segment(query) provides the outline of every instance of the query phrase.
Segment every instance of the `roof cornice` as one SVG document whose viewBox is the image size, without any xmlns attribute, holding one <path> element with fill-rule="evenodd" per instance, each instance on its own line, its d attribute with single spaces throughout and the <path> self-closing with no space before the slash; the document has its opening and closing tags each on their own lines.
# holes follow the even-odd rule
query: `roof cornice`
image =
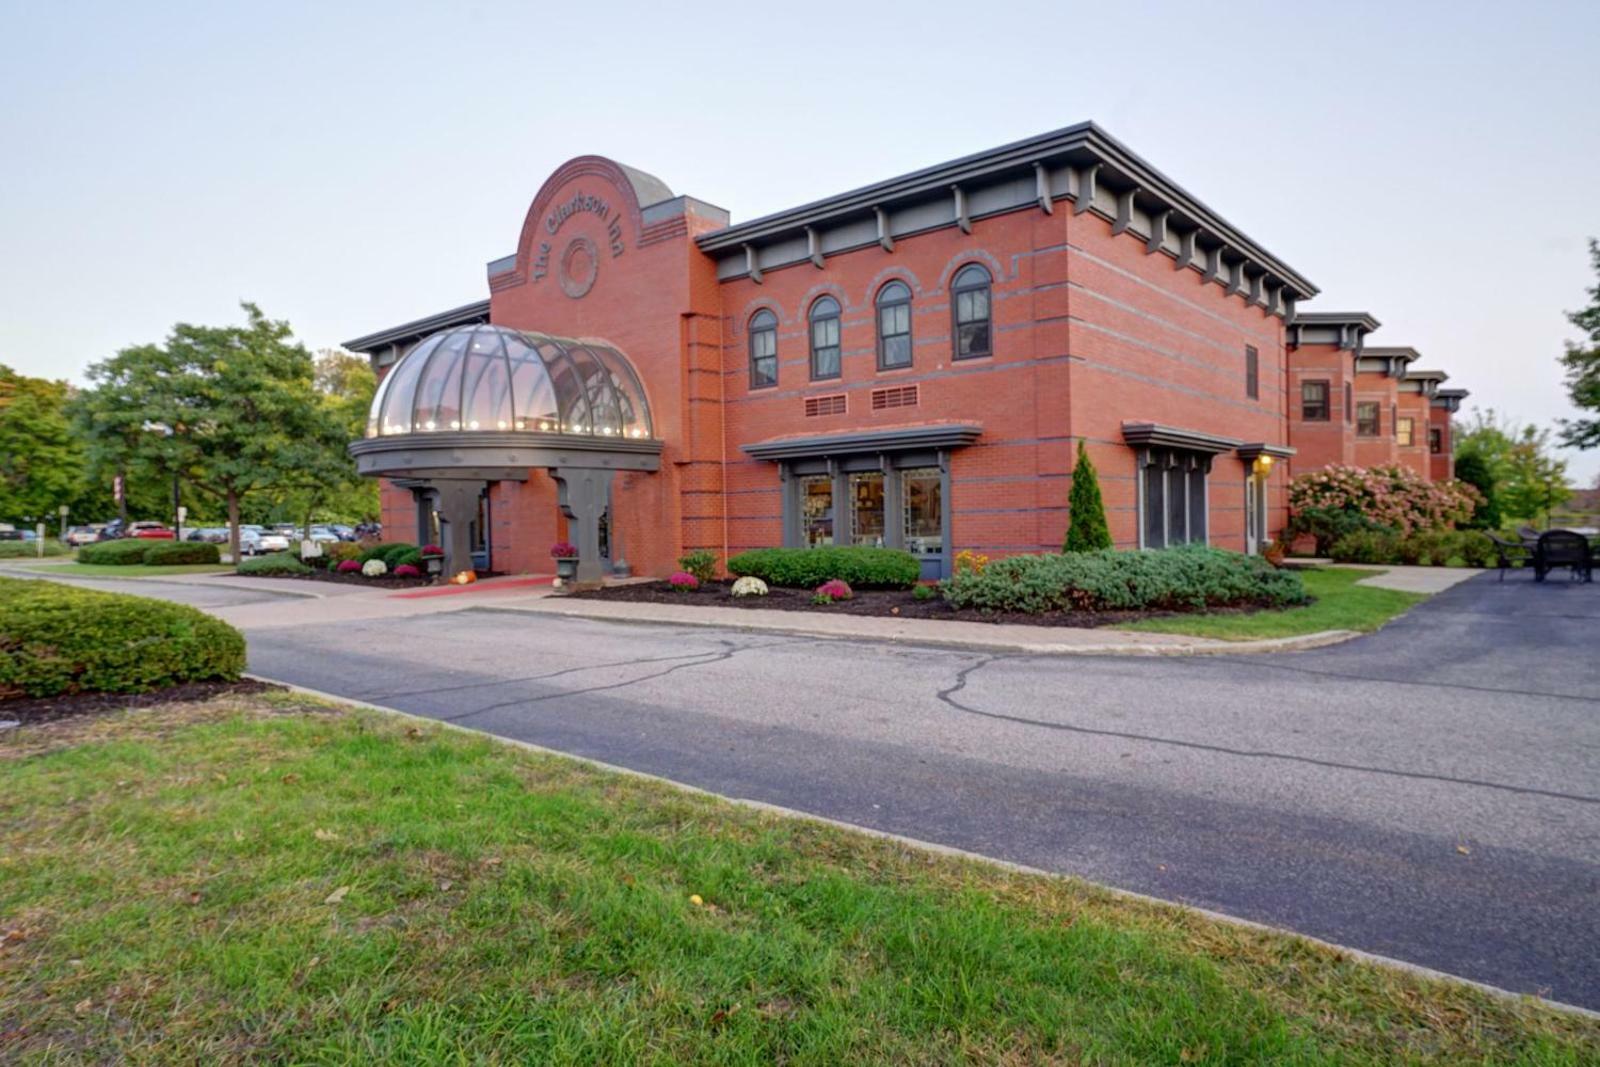
<svg viewBox="0 0 1600 1067">
<path fill-rule="evenodd" d="M 461 306 L 342 342 L 342 347 L 353 352 L 369 352 L 410 341 L 419 340 L 439 330 L 454 326 L 489 321 L 490 301 L 486 299 Z"/>
<path fill-rule="evenodd" d="M 792 459 L 857 452 L 898 451 L 935 448 L 956 448 L 971 444 L 982 432 L 981 424 L 961 422 L 911 426 L 842 434 L 802 435 L 781 437 L 742 446 L 742 451 L 755 458 L 769 460 Z"/>
<path fill-rule="evenodd" d="M 1147 422 L 1124 422 L 1121 427 L 1123 438 L 1128 445 L 1139 447 L 1170 447 L 1217 454 L 1238 449 L 1246 443 L 1242 440 L 1200 431 Z"/>
<path fill-rule="evenodd" d="M 775 241 L 803 238 L 823 224 L 878 217 L 881 230 L 882 211 L 916 201 L 953 197 L 954 213 L 947 224 L 970 228 L 963 195 L 974 185 L 1036 178 L 1038 207 L 1049 212 L 1051 199 L 1072 198 L 1077 212 L 1091 209 L 1095 188 L 1102 188 L 1138 204 L 1160 223 L 1146 236 L 1152 253 L 1165 245 L 1170 232 L 1181 242 L 1180 264 L 1204 268 L 1202 253 L 1215 249 L 1247 268 L 1249 276 L 1264 275 L 1262 289 L 1282 290 L 1283 304 L 1310 298 L 1319 292 L 1314 284 L 1238 230 L 1193 195 L 1091 121 L 981 152 L 701 235 L 695 241 L 707 253 L 747 251 Z M 1065 165 L 1074 177 L 1070 188 L 1052 188 L 1044 168 Z M 892 236 L 879 233 L 885 248 L 892 248 Z M 1127 230 L 1127 220 L 1118 218 L 1114 223 Z"/>
<path fill-rule="evenodd" d="M 1359 355 L 1363 350 L 1365 336 L 1382 325 L 1370 313 L 1362 311 L 1344 312 L 1308 312 L 1297 310 L 1288 323 L 1289 343 L 1296 347 L 1308 344 L 1331 345 L 1343 351 L 1350 351 Z"/>
</svg>

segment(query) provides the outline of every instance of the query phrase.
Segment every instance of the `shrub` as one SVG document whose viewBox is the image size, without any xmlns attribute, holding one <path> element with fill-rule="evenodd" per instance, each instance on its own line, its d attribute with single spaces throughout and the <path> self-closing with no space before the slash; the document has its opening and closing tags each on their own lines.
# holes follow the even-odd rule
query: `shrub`
<svg viewBox="0 0 1600 1067">
<path fill-rule="evenodd" d="M 1358 530 L 1344 535 L 1334 542 L 1328 550 L 1328 555 L 1337 562 L 1375 564 L 1390 564 L 1399 563 L 1400 535 L 1390 530 Z"/>
<path fill-rule="evenodd" d="M 550 556 L 557 559 L 564 558 L 575 558 L 579 556 L 578 548 L 569 542 L 562 541 L 552 545 L 550 549 Z"/>
<path fill-rule="evenodd" d="M 698 589 L 700 581 L 696 576 L 684 571 L 678 571 L 670 575 L 667 580 L 670 587 L 675 591 L 686 592 Z"/>
<path fill-rule="evenodd" d="M 408 563 L 404 563 L 397 566 L 393 571 L 393 575 L 398 578 L 416 578 L 421 576 L 421 572 L 418 566 Z"/>
<path fill-rule="evenodd" d="M 693 575 L 701 582 L 709 582 L 715 579 L 717 567 L 717 554 L 711 551 L 702 549 L 689 552 L 678 558 L 678 563 L 683 571 Z"/>
<path fill-rule="evenodd" d="M 1363 517 L 1372 525 L 1391 528 L 1404 535 L 1419 529 L 1450 527 L 1470 519 L 1483 500 L 1477 489 L 1460 481 L 1429 482 L 1403 466 L 1364 468 L 1335 465 L 1294 478 L 1290 485 L 1289 502 L 1292 514 L 1315 509 L 1349 512 Z M 1336 536 L 1353 531 L 1343 529 Z"/>
<path fill-rule="evenodd" d="M 364 565 L 357 559 L 352 558 L 341 560 L 335 565 L 335 570 L 339 573 L 359 573 Z"/>
<path fill-rule="evenodd" d="M 388 571 L 388 567 L 383 559 L 373 558 L 361 564 L 361 574 L 365 577 L 370 578 L 383 577 Z"/>
<path fill-rule="evenodd" d="M 1064 545 L 1064 552 L 1096 551 L 1110 548 L 1112 544 L 1096 470 L 1087 452 L 1084 440 L 1080 437 L 1069 497 L 1069 526 Z"/>
<path fill-rule="evenodd" d="M 143 562 L 147 565 L 164 566 L 220 563 L 220 555 L 219 546 L 210 543 L 194 542 L 162 541 L 149 546 L 144 553 Z"/>
<path fill-rule="evenodd" d="M 989 556 L 963 549 L 954 556 L 953 569 L 958 572 L 967 571 L 981 575 L 989 563 Z"/>
<path fill-rule="evenodd" d="M 85 545 L 78 550 L 77 562 L 101 565 L 137 565 L 144 562 L 145 554 L 155 541 L 130 538 Z"/>
<path fill-rule="evenodd" d="M 1315 541 L 1315 553 L 1320 556 L 1330 556 L 1334 543 L 1349 535 L 1385 529 L 1359 511 L 1327 506 L 1305 508 L 1292 514 L 1286 530 L 1287 537 L 1292 540 L 1302 536 L 1311 536 Z"/>
<path fill-rule="evenodd" d="M 237 680 L 245 666 L 245 642 L 238 630 L 194 608 L 130 595 L 108 593 L 43 581 L 0 579 L 0 699 L 15 697 L 46 697 L 79 692 L 145 692 L 188 682 Z"/>
<path fill-rule="evenodd" d="M 242 560 L 236 567 L 236 574 L 250 576 L 297 576 L 311 574 L 313 569 L 287 553 L 268 554 Z"/>
<path fill-rule="evenodd" d="M 847 600 L 853 598 L 853 591 L 847 583 L 837 579 L 833 579 L 822 584 L 814 591 L 813 602 L 820 604 L 827 604 L 842 600 Z"/>
<path fill-rule="evenodd" d="M 444 553 L 443 548 L 438 545 L 430 543 L 421 547 L 420 554 L 425 557 L 442 557 Z"/>
<path fill-rule="evenodd" d="M 420 562 L 421 550 L 415 545 L 405 542 L 387 542 L 374 545 L 362 550 L 356 558 L 363 564 L 376 560 L 383 562 L 387 571 L 396 566 L 407 563 L 415 565 Z"/>
<path fill-rule="evenodd" d="M 911 588 L 921 577 L 921 568 L 918 559 L 910 553 L 896 549 L 869 547 L 823 547 L 811 548 L 775 548 L 751 550 L 729 558 L 727 570 L 735 576 L 756 576 L 774 586 L 806 589 L 815 587 L 831 579 L 839 579 L 859 588 Z"/>
<path fill-rule="evenodd" d="M 1185 546 L 1161 551 L 1126 551 L 1014 556 L 992 562 L 983 574 L 956 574 L 941 585 L 946 600 L 956 609 L 1037 613 L 1075 611 L 1196 610 L 1212 607 L 1259 605 L 1279 607 L 1307 602 L 1308 597 L 1297 573 L 1276 569 L 1259 558 L 1204 546 Z"/>
<path fill-rule="evenodd" d="M 1483 567 L 1491 566 L 1496 557 L 1493 543 L 1485 532 L 1474 530 L 1428 529 L 1403 537 L 1390 531 L 1365 531 L 1345 536 L 1333 545 L 1330 554 L 1338 562 L 1386 565 L 1403 564 L 1429 566 L 1461 565 Z"/>
<path fill-rule="evenodd" d="M 769 595 L 769 588 L 766 582 L 754 576 L 745 576 L 736 579 L 732 585 L 731 592 L 733 597 L 764 596 Z"/>
<path fill-rule="evenodd" d="M 357 544 L 349 542 L 335 542 L 322 545 L 323 557 L 328 568 L 338 569 L 338 565 L 347 561 L 354 561 L 358 562 L 364 550 Z"/>
<path fill-rule="evenodd" d="M 934 599 L 938 595 L 938 591 L 935 586 L 926 584 L 919 584 L 913 588 L 913 598 L 918 601 L 926 601 Z"/>
<path fill-rule="evenodd" d="M 0 541 L 0 559 L 31 559 L 39 556 L 38 541 Z M 66 554 L 67 549 L 54 539 L 45 539 L 43 556 L 48 557 L 58 557 Z"/>
</svg>

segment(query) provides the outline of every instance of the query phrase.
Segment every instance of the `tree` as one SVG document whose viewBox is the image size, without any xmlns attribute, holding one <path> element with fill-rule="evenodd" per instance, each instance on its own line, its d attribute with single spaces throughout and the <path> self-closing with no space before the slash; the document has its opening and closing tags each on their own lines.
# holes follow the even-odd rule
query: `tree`
<svg viewBox="0 0 1600 1067">
<path fill-rule="evenodd" d="M 1467 524 L 1472 528 L 1492 530 L 1498 530 L 1502 521 L 1495 493 L 1495 481 L 1493 473 L 1482 454 L 1475 452 L 1458 457 L 1455 461 L 1455 475 L 1457 479 L 1473 486 L 1481 493 L 1484 499 Z"/>
<path fill-rule="evenodd" d="M 360 476 L 346 450 L 347 444 L 363 435 L 377 382 L 368 360 L 340 350 L 323 350 L 315 357 L 313 382 L 319 400 L 315 432 L 306 439 L 298 483 L 284 486 L 277 511 L 308 528 L 320 512 L 325 518 L 358 521 L 377 515 L 379 504 L 378 481 Z"/>
<path fill-rule="evenodd" d="M 1469 457 L 1478 456 L 1487 467 L 1494 481 L 1491 503 L 1503 521 L 1530 521 L 1558 506 L 1571 496 L 1566 477 L 1567 463 L 1550 453 L 1550 430 L 1501 418 L 1492 409 L 1482 410 L 1474 409 L 1472 418 L 1461 423 L 1455 432 L 1457 465 Z"/>
<path fill-rule="evenodd" d="M 179 323 L 162 345 L 136 345 L 89 369 L 92 388 L 85 393 L 84 418 L 107 458 L 130 468 L 171 472 L 227 508 L 231 550 L 237 560 L 241 506 L 246 498 L 304 482 L 309 466 L 323 462 L 332 435 L 322 402 L 313 384 L 314 368 L 311 354 L 293 338 L 287 322 L 268 320 L 256 305 L 244 302 L 245 326 L 208 327 Z"/>
<path fill-rule="evenodd" d="M 88 475 L 83 455 L 73 438 L 68 409 L 71 389 L 66 382 L 25 376 L 0 363 L 0 521 L 28 524 L 56 519 L 59 507 L 66 504 L 73 515 L 88 506 Z"/>
<path fill-rule="evenodd" d="M 1110 548 L 1112 544 L 1096 470 L 1086 450 L 1084 439 L 1079 439 L 1076 462 L 1072 474 L 1072 483 L 1069 498 L 1069 526 L 1064 545 L 1065 552 L 1093 551 Z"/>
<path fill-rule="evenodd" d="M 1587 290 L 1590 300 L 1587 307 L 1567 315 L 1568 321 L 1584 333 L 1586 341 L 1578 343 L 1568 342 L 1561 360 L 1566 372 L 1566 384 L 1572 404 L 1579 409 L 1595 413 L 1594 417 L 1563 421 L 1561 440 L 1563 445 L 1584 449 L 1600 447 L 1600 280 Z M 1600 240 L 1591 238 L 1588 245 L 1592 267 L 1600 279 Z"/>
</svg>

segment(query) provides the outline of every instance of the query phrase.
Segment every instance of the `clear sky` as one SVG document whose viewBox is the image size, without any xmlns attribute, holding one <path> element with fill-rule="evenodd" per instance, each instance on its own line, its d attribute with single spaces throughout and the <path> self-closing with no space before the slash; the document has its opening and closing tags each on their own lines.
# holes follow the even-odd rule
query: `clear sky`
<svg viewBox="0 0 1600 1067">
<path fill-rule="evenodd" d="M 542 179 L 568 157 L 606 154 L 745 219 L 1088 118 L 1095 120 L 1323 289 L 1307 310 L 1371 310 L 1384 324 L 1372 344 L 1411 344 L 1481 404 L 1544 425 L 1569 412 L 1556 360 L 1591 276 L 1583 242 L 1600 231 L 1600 2 L 1307 4 L 969 3 L 404 3 L 0 3 L 0 360 L 29 373 L 69 378 L 125 345 L 160 340 L 174 321 L 233 321 L 239 299 L 255 300 L 314 348 L 485 296 L 484 263 L 513 251 L 523 216 Z M 1600 453 L 1573 456 L 1573 472 L 1586 484 L 1600 472 Z"/>
</svg>

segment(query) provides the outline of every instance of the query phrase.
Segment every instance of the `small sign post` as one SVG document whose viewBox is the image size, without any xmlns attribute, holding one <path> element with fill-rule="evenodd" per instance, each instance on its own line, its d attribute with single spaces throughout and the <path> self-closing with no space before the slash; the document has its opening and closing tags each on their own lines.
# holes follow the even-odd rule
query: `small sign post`
<svg viewBox="0 0 1600 1067">
<path fill-rule="evenodd" d="M 36 536 L 37 554 L 38 558 L 43 558 L 45 554 L 45 540 L 47 528 L 45 523 L 40 522 L 36 524 Z"/>
<path fill-rule="evenodd" d="M 67 520 L 69 513 L 69 505 L 60 505 L 58 510 L 60 521 L 60 528 L 59 539 L 61 544 L 65 547 L 67 542 Z"/>
</svg>

